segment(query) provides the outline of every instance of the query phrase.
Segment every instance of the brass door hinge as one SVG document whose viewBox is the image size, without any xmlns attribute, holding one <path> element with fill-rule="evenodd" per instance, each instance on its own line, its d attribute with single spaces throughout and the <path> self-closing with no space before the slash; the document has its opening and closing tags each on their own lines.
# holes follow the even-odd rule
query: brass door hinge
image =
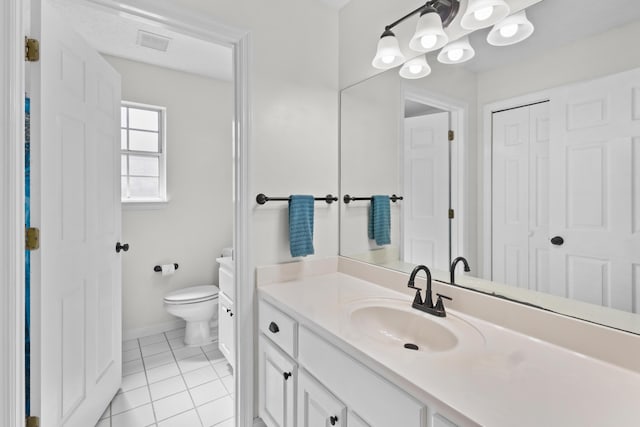
<svg viewBox="0 0 640 427">
<path fill-rule="evenodd" d="M 454 219 L 455 215 L 455 213 L 453 209 L 449 209 L 448 214 L 449 219 Z"/>
<path fill-rule="evenodd" d="M 453 130 L 449 130 L 448 133 L 448 139 L 449 141 L 453 141 L 455 136 L 455 134 Z"/>
<path fill-rule="evenodd" d="M 33 39 L 25 37 L 25 60 L 29 62 L 35 62 L 39 60 L 39 42 L 37 39 Z"/>
<path fill-rule="evenodd" d="M 25 246 L 27 250 L 35 250 L 39 249 L 39 229 L 34 227 L 26 228 L 25 237 Z"/>
<path fill-rule="evenodd" d="M 31 416 L 30 416 L 26 418 L 26 427 L 40 427 L 40 421 L 39 417 Z"/>
</svg>

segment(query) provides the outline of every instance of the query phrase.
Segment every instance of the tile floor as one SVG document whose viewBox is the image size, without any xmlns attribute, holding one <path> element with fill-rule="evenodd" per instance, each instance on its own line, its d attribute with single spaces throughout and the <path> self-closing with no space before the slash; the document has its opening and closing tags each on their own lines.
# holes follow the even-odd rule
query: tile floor
<svg viewBox="0 0 640 427">
<path fill-rule="evenodd" d="M 234 380 L 231 368 L 215 343 L 202 347 L 186 347 L 183 342 L 184 328 L 164 333 L 123 342 L 123 379 L 121 388 L 102 416 L 96 427 L 234 427 Z"/>
</svg>

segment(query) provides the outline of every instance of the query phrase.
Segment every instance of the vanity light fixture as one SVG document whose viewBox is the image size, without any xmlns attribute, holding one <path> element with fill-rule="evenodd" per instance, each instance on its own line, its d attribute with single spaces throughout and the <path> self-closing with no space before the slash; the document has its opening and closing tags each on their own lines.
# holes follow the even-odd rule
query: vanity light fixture
<svg viewBox="0 0 640 427">
<path fill-rule="evenodd" d="M 506 17 L 510 12 L 510 6 L 503 0 L 469 0 L 467 8 L 460 22 L 461 27 L 468 30 L 475 30 L 491 26 L 497 23 Z"/>
<path fill-rule="evenodd" d="M 457 64 L 465 62 L 469 60 L 475 56 L 475 51 L 470 44 L 467 35 L 445 46 L 439 53 L 437 58 L 439 62 L 446 64 Z"/>
<path fill-rule="evenodd" d="M 404 78 L 411 79 L 415 79 L 425 77 L 431 73 L 431 68 L 427 63 L 425 55 L 420 55 L 412 59 L 403 64 L 399 72 L 400 76 Z"/>
<path fill-rule="evenodd" d="M 487 37 L 487 42 L 492 45 L 497 46 L 505 46 L 514 44 L 522 41 L 529 37 L 534 32 L 534 26 L 527 18 L 525 10 L 523 10 L 510 16 L 509 16 L 494 26 Z"/>
<path fill-rule="evenodd" d="M 459 22 L 465 35 L 449 43 L 449 36 L 444 30 L 456 18 L 462 0 L 428 0 L 425 4 L 415 9 L 386 27 L 378 42 L 376 54 L 372 62 L 373 67 L 384 70 L 403 64 L 399 71 L 400 76 L 410 79 L 420 78 L 431 74 L 431 69 L 426 60 L 424 53 L 441 49 L 437 56 L 438 61 L 445 64 L 458 64 L 471 60 L 475 55 L 475 51 L 469 42 L 468 33 L 485 27 L 494 26 L 487 38 L 488 43 L 497 46 L 505 46 L 522 41 L 533 33 L 533 25 L 528 21 L 524 9 L 509 16 L 510 7 L 505 0 L 468 0 L 466 9 Z M 422 53 L 415 57 L 411 56 L 406 60 L 392 29 L 409 18 L 420 14 L 415 31 L 409 43 L 409 47 L 412 51 Z M 460 34 L 460 27 L 453 33 Z"/>
</svg>

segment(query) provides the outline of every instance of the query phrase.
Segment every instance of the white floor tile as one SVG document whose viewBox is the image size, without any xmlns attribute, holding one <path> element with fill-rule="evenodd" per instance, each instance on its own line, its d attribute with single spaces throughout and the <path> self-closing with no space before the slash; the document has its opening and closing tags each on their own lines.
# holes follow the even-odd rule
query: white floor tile
<svg viewBox="0 0 640 427">
<path fill-rule="evenodd" d="M 196 410 L 192 410 L 167 419 L 158 423 L 158 427 L 201 427 L 202 425 Z"/>
<path fill-rule="evenodd" d="M 226 396 L 198 407 L 197 409 L 203 423 L 204 427 L 210 427 L 221 422 L 233 417 L 234 409 L 234 402 L 230 397 Z"/>
<path fill-rule="evenodd" d="M 141 346 L 145 346 L 153 344 L 162 342 L 166 342 L 167 340 L 164 334 L 160 333 L 162 334 L 158 334 L 145 337 L 139 338 L 139 341 Z"/>
<path fill-rule="evenodd" d="M 203 351 L 207 352 L 215 350 L 218 350 L 218 343 L 217 341 L 212 343 L 201 347 Z"/>
<path fill-rule="evenodd" d="M 175 349 L 184 348 L 186 345 L 183 337 L 179 337 L 177 338 L 169 339 L 169 343 L 171 348 L 175 350 Z"/>
<path fill-rule="evenodd" d="M 213 364 L 214 369 L 220 378 L 227 377 L 225 376 L 233 375 L 233 372 L 231 366 L 225 361 Z"/>
<path fill-rule="evenodd" d="M 111 402 L 111 406 L 112 416 L 146 404 L 151 401 L 149 393 L 149 389 L 145 386 L 137 389 L 132 390 L 116 395 Z"/>
<path fill-rule="evenodd" d="M 235 427 L 235 421 L 234 417 L 229 419 L 215 425 L 214 427 Z"/>
<path fill-rule="evenodd" d="M 98 422 L 95 427 L 110 427 L 111 425 L 110 420 L 108 417 L 107 419 L 103 419 Z"/>
<path fill-rule="evenodd" d="M 165 352 L 156 354 L 149 356 L 144 357 L 144 365 L 147 370 L 173 362 L 175 360 L 173 355 L 171 351 L 167 351 Z"/>
<path fill-rule="evenodd" d="M 131 339 L 133 340 L 128 340 L 123 342 L 122 345 L 122 351 L 128 351 L 139 348 L 139 344 L 137 339 Z"/>
<path fill-rule="evenodd" d="M 141 354 L 140 349 L 136 347 L 135 349 L 124 351 L 122 353 L 123 362 L 129 362 L 127 361 L 137 360 L 142 358 Z"/>
<path fill-rule="evenodd" d="M 169 345 L 167 341 L 162 341 L 164 342 L 160 342 L 142 346 L 141 349 L 143 357 L 154 355 L 159 353 L 166 352 L 171 350 Z"/>
<path fill-rule="evenodd" d="M 183 377 L 187 385 L 187 387 L 192 388 L 205 383 L 218 379 L 218 377 L 214 370 L 212 366 L 205 366 L 205 367 L 192 371 L 183 374 Z"/>
<path fill-rule="evenodd" d="M 186 390 L 187 389 L 182 376 L 176 376 L 152 384 L 149 386 L 151 394 L 152 401 L 158 400 L 163 398 Z"/>
<path fill-rule="evenodd" d="M 179 328 L 181 329 L 170 330 L 172 331 L 165 332 L 166 337 L 170 340 L 176 338 L 180 337 L 184 337 L 185 333 L 185 328 Z"/>
<path fill-rule="evenodd" d="M 192 357 L 198 355 L 203 355 L 203 352 L 200 347 L 183 347 L 181 348 L 172 350 L 174 355 L 177 361 Z"/>
<path fill-rule="evenodd" d="M 155 423 L 155 419 L 151 403 L 138 408 L 116 415 L 111 418 L 111 427 L 146 427 Z"/>
<path fill-rule="evenodd" d="M 193 402 L 188 392 L 185 391 L 178 394 L 173 395 L 153 402 L 153 405 L 157 420 L 160 421 L 171 417 L 194 408 Z"/>
<path fill-rule="evenodd" d="M 178 369 L 178 365 L 174 362 L 147 370 L 147 377 L 149 384 L 157 382 L 180 374 L 180 370 Z"/>
<path fill-rule="evenodd" d="M 204 354 L 201 354 L 196 356 L 178 361 L 179 369 L 184 373 L 191 371 L 210 365 L 210 362 Z"/>
<path fill-rule="evenodd" d="M 137 360 L 135 360 L 123 363 L 123 371 L 122 375 L 125 376 L 144 371 L 144 367 L 141 359 Z"/>
<path fill-rule="evenodd" d="M 216 348 L 216 349 L 209 350 L 205 352 L 207 356 L 212 363 L 216 363 L 221 362 L 226 360 L 224 356 L 220 350 Z"/>
<path fill-rule="evenodd" d="M 229 394 L 233 395 L 234 393 L 235 395 L 235 383 L 234 376 L 226 376 L 221 379 L 222 382 Z"/>
<path fill-rule="evenodd" d="M 131 390 L 147 385 L 146 375 L 144 371 L 133 374 L 124 376 L 123 375 L 122 382 L 120 388 L 119 393 L 125 392 Z"/>
<path fill-rule="evenodd" d="M 220 398 L 229 394 L 226 389 L 220 380 L 216 380 L 211 382 L 203 384 L 199 386 L 189 389 L 189 393 L 190 393 L 196 406 L 200 406 L 206 403 Z"/>
</svg>

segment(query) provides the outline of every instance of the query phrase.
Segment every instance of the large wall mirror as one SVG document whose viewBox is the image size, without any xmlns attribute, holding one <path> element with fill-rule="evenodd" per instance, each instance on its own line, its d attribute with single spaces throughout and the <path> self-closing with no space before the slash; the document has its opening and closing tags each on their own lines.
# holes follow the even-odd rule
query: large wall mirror
<svg viewBox="0 0 640 427">
<path fill-rule="evenodd" d="M 463 65 L 441 65 L 429 54 L 432 73 L 423 79 L 405 80 L 393 68 L 341 91 L 341 197 L 350 196 L 340 207 L 340 255 L 408 272 L 417 264 L 429 265 L 435 278 L 640 335 L 640 56 L 636 41 L 640 39 L 640 4 L 632 1 L 614 0 L 603 7 L 601 3 L 545 0 L 528 7 L 527 12 L 537 31 L 521 44 L 499 48 L 486 44 L 488 29 L 477 31 L 469 37 L 477 56 Z M 390 202 L 391 244 L 379 245 L 367 235 L 371 197 L 375 195 L 399 196 Z M 459 255 L 467 259 L 471 271 L 465 272 L 461 262 L 452 279 L 449 266 Z"/>
</svg>

